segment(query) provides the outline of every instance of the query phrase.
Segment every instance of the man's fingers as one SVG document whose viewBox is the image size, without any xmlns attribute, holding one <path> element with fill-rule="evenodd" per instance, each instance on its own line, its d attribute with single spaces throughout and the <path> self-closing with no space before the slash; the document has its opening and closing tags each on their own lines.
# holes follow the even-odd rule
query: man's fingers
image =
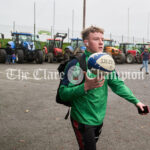
<svg viewBox="0 0 150 150">
<path fill-rule="evenodd" d="M 85 80 L 87 81 L 91 81 L 96 79 L 94 78 L 92 78 L 88 77 L 87 72 L 84 72 Z"/>
<path fill-rule="evenodd" d="M 147 108 L 148 106 L 148 111 L 150 114 L 150 109 L 148 105 Z"/>
<path fill-rule="evenodd" d="M 85 91 L 96 88 L 101 87 L 103 86 L 105 81 L 104 78 L 100 77 L 90 78 L 88 77 L 87 72 L 84 72 L 85 80 L 85 85 L 84 83 L 85 87 Z"/>
<path fill-rule="evenodd" d="M 104 81 L 102 82 L 98 82 L 93 85 L 94 88 L 102 87 L 104 85 Z"/>
<path fill-rule="evenodd" d="M 96 82 L 100 82 L 104 80 L 105 80 L 104 76 L 97 76 L 95 79 Z"/>
<path fill-rule="evenodd" d="M 84 71 L 85 80 L 87 80 L 85 81 L 89 80 L 89 78 L 87 74 L 88 73 Z"/>
<path fill-rule="evenodd" d="M 140 108 L 143 112 L 144 110 L 144 109 L 141 105 Z"/>
</svg>

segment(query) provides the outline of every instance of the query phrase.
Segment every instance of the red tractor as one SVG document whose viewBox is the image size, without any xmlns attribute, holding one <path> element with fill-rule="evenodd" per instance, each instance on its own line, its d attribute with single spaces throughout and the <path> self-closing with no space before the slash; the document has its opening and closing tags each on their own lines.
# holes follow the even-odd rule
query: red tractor
<svg viewBox="0 0 150 150">
<path fill-rule="evenodd" d="M 119 48 L 126 56 L 126 62 L 130 64 L 133 63 L 137 62 L 138 63 L 142 62 L 141 61 L 140 54 L 139 50 L 135 48 L 135 44 L 133 43 L 120 43 Z"/>
<path fill-rule="evenodd" d="M 62 61 L 64 59 L 63 48 L 62 50 L 63 44 L 63 42 L 66 37 L 67 37 L 67 33 L 57 33 L 54 37 L 54 39 L 47 39 L 47 42 L 45 46 L 44 45 L 43 54 L 44 54 L 43 59 L 44 61 L 48 61 L 49 63 L 58 62 Z"/>
</svg>

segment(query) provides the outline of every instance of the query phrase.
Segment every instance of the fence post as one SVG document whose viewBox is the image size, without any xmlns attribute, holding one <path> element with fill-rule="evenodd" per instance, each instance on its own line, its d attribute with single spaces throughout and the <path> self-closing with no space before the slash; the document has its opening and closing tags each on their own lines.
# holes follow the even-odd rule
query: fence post
<svg viewBox="0 0 150 150">
<path fill-rule="evenodd" d="M 122 36 L 122 42 L 123 44 L 123 40 L 124 38 L 122 34 Z"/>
<path fill-rule="evenodd" d="M 70 31 L 68 27 L 68 29 L 68 44 L 69 42 L 69 37 Z"/>
<path fill-rule="evenodd" d="M 110 32 L 110 41 L 112 38 L 112 34 Z"/>
<path fill-rule="evenodd" d="M 51 39 L 53 36 L 53 27 L 51 25 Z"/>
<path fill-rule="evenodd" d="M 134 35 L 133 37 L 133 44 L 134 42 Z"/>
</svg>

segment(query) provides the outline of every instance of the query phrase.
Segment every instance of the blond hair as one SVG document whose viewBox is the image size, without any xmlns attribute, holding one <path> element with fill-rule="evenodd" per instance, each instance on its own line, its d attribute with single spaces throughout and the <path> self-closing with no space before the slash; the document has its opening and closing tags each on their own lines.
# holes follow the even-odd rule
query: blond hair
<svg viewBox="0 0 150 150">
<path fill-rule="evenodd" d="M 99 32 L 103 34 L 104 34 L 104 29 L 94 26 L 91 26 L 87 28 L 82 31 L 81 34 L 83 40 L 87 39 L 90 33 Z"/>
</svg>

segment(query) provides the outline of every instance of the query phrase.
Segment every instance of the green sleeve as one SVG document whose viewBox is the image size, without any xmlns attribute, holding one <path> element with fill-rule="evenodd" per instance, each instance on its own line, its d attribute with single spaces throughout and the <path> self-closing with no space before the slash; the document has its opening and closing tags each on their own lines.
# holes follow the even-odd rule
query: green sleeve
<svg viewBox="0 0 150 150">
<path fill-rule="evenodd" d="M 63 80 L 62 81 L 61 85 L 59 89 L 59 93 L 60 97 L 63 101 L 71 101 L 77 99 L 85 94 L 84 86 L 84 82 L 78 85 L 76 85 L 72 83 L 68 80 L 68 76 L 67 75 L 69 68 L 71 68 L 73 66 L 79 66 L 79 63 L 77 61 L 73 60 L 69 63 L 68 63 L 65 69 L 65 75 Z M 75 75 L 75 76 L 80 72 L 74 71 L 76 72 L 72 72 L 72 76 Z"/>
<path fill-rule="evenodd" d="M 110 77 L 109 75 L 108 83 L 109 87 L 113 90 L 112 91 L 121 97 L 124 98 L 130 102 L 134 104 L 138 104 L 136 103 L 140 102 L 134 95 L 132 92 L 124 83 L 118 76 L 117 74 L 116 76 L 116 72 L 113 72 L 113 76 L 112 73 Z"/>
<path fill-rule="evenodd" d="M 65 85 L 61 85 L 59 89 L 59 94 L 62 100 L 65 101 L 70 101 L 78 98 L 84 95 L 85 93 L 84 87 L 84 83 L 81 84 L 76 86 L 74 86 L 70 87 Z"/>
</svg>

